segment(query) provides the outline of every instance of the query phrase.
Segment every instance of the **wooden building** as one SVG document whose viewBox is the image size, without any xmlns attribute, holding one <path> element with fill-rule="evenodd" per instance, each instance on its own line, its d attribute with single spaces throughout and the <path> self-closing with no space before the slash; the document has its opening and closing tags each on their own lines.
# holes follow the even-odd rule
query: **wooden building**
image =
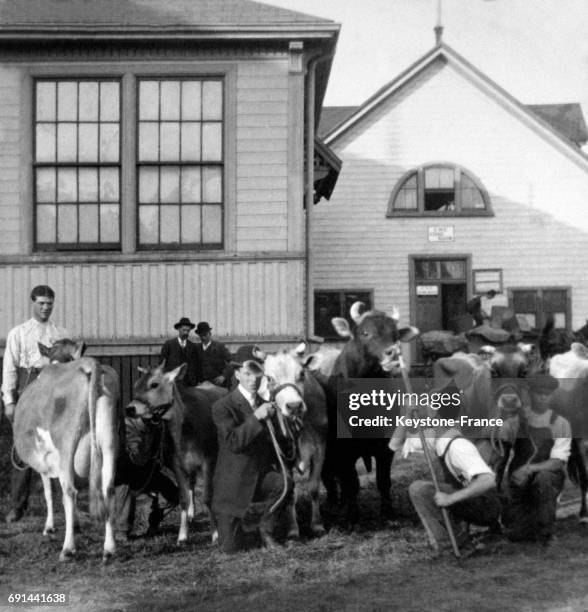
<svg viewBox="0 0 588 612">
<path fill-rule="evenodd" d="M 5 289 L 0 305 L 0 338 L 4 340 L 9 329 L 30 316 L 30 287 L 47 283 L 57 291 L 54 320 L 91 345 L 91 354 L 136 357 L 157 353 L 163 339 L 174 333 L 173 324 L 183 315 L 212 324 L 215 337 L 234 345 L 254 341 L 286 343 L 307 333 L 308 256 L 305 209 L 313 203 L 313 165 L 315 124 L 323 99 L 340 27 L 334 22 L 246 0 L 5 0 L 0 7 L 0 285 Z"/>
<path fill-rule="evenodd" d="M 557 326 L 578 329 L 588 317 L 588 214 L 588 159 L 580 147 L 588 138 L 582 113 L 578 104 L 524 106 L 443 42 L 358 107 L 324 108 L 319 133 L 344 164 L 331 200 L 315 206 L 312 236 L 315 332 L 325 334 L 324 323 L 336 314 L 341 314 L 357 296 L 385 309 L 397 304 L 403 321 L 427 329 L 464 329 L 466 300 L 493 288 L 500 293 L 490 302 L 483 298 L 482 307 L 490 313 L 494 306 L 512 308 L 529 327 L 541 327 L 548 312 L 554 313 Z"/>
</svg>

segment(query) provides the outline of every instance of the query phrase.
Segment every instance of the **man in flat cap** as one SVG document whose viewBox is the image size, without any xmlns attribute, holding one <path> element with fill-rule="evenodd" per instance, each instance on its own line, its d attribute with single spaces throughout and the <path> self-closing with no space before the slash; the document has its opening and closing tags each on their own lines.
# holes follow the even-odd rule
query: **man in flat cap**
<svg viewBox="0 0 588 612">
<path fill-rule="evenodd" d="M 197 326 L 186 317 L 182 317 L 174 326 L 178 333 L 177 337 L 166 341 L 163 345 L 161 351 L 161 359 L 165 361 L 164 371 L 167 372 L 173 370 L 185 362 L 187 366 L 182 383 L 186 386 L 193 386 L 197 385 L 201 377 L 201 364 L 197 344 L 189 340 L 190 331 Z"/>
<path fill-rule="evenodd" d="M 197 326 L 195 332 L 199 337 L 201 342 L 197 347 L 197 351 L 201 366 L 201 377 L 199 382 L 204 382 L 208 381 L 217 386 L 228 388 L 233 374 L 233 370 L 230 364 L 232 357 L 231 353 L 225 345 L 218 341 L 212 340 L 212 329 L 207 321 L 200 321 Z"/>
<path fill-rule="evenodd" d="M 513 456 L 509 466 L 508 502 L 503 513 L 503 522 L 506 534 L 511 540 L 520 541 L 524 540 L 537 541 L 547 546 L 552 539 L 555 524 L 557 499 L 563 488 L 565 477 L 565 467 L 571 451 L 571 424 L 563 417 L 552 410 L 551 405 L 552 394 L 558 386 L 558 380 L 548 374 L 539 374 L 529 378 L 530 407 L 525 409 L 525 413 L 512 421 Z"/>
</svg>

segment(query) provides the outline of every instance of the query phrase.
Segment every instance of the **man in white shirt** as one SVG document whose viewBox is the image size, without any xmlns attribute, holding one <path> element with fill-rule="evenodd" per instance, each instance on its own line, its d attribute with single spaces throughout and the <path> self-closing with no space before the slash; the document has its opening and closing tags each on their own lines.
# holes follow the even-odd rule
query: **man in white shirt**
<svg viewBox="0 0 588 612">
<path fill-rule="evenodd" d="M 499 530 L 500 504 L 495 482 L 495 475 L 483 459 L 473 443 L 461 435 L 459 425 L 435 427 L 434 450 L 440 461 L 444 476 L 444 482 L 440 482 L 438 492 L 432 482 L 418 480 L 409 485 L 409 496 L 426 530 L 431 546 L 439 553 L 449 552 L 451 548 L 450 538 L 443 519 L 442 508 L 447 508 L 459 548 L 470 547 L 469 553 L 474 551 L 473 544 L 469 541 L 468 524 L 487 527 L 494 531 Z M 443 406 L 434 414 L 433 418 L 458 421 L 461 407 L 457 405 Z"/>
<path fill-rule="evenodd" d="M 68 332 L 52 323 L 50 319 L 53 310 L 55 293 L 48 285 L 38 285 L 31 290 L 32 310 L 32 318 L 22 324 L 15 327 L 8 333 L 3 361 L 2 394 L 6 418 L 12 423 L 16 404 L 19 396 L 27 385 L 35 379 L 43 366 L 47 364 L 47 358 L 42 356 L 38 347 L 38 342 L 50 347 L 55 341 L 69 337 Z M 6 518 L 8 523 L 20 520 L 27 506 L 32 473 L 32 468 L 21 470 L 13 469 L 12 480 L 12 508 Z"/>
<path fill-rule="evenodd" d="M 552 538 L 555 524 L 557 499 L 563 488 L 565 477 L 565 467 L 571 452 L 571 426 L 567 420 L 553 411 L 550 404 L 552 394 L 558 386 L 558 380 L 548 374 L 540 374 L 528 379 L 531 403 L 525 414 L 514 421 L 510 437 L 514 452 L 509 467 L 509 498 L 503 517 L 506 535 L 512 540 L 533 540 L 548 546 Z"/>
</svg>

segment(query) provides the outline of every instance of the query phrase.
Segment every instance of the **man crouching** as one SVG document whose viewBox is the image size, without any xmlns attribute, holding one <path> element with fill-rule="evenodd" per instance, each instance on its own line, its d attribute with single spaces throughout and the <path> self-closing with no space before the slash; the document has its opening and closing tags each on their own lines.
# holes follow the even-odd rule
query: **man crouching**
<svg viewBox="0 0 588 612">
<path fill-rule="evenodd" d="M 284 491 L 284 478 L 276 469 L 278 461 L 265 420 L 272 416 L 275 411 L 273 404 L 265 401 L 257 394 L 262 380 L 263 372 L 259 364 L 251 359 L 242 363 L 233 362 L 238 385 L 230 394 L 220 399 L 213 405 L 212 414 L 218 433 L 219 453 L 214 476 L 212 507 L 217 525 L 220 549 L 228 554 L 259 545 L 259 535 L 266 546 L 273 545 L 274 524 L 277 516 L 269 511 Z M 279 510 L 292 501 L 293 484 L 288 478 L 288 491 Z"/>
<path fill-rule="evenodd" d="M 440 426 L 435 428 L 435 437 L 432 441 L 444 475 L 444 482 L 440 482 L 438 492 L 432 482 L 418 480 L 409 485 L 409 496 L 425 528 L 431 545 L 439 553 L 451 552 L 451 542 L 443 517 L 442 508 L 447 508 L 458 546 L 467 553 L 475 552 L 474 544 L 469 539 L 468 524 L 487 527 L 493 530 L 499 530 L 500 503 L 495 482 L 495 475 L 483 459 L 473 443 L 461 435 L 460 426 Z M 441 407 L 433 416 L 443 423 L 453 420 L 458 424 L 460 408 L 459 404 Z"/>
</svg>

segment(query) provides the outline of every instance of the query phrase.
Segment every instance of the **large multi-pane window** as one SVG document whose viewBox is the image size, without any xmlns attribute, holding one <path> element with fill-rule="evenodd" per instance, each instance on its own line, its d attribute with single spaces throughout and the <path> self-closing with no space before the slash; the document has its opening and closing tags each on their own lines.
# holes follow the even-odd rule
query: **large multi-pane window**
<svg viewBox="0 0 588 612">
<path fill-rule="evenodd" d="M 120 246 L 120 82 L 110 79 L 42 79 L 34 82 L 35 111 L 34 142 L 35 245 L 39 250 L 51 250 L 112 249 Z"/>
<path fill-rule="evenodd" d="M 141 79 L 138 86 L 137 190 L 138 198 L 138 249 L 169 248 L 218 248 L 223 246 L 223 81 L 218 78 L 178 78 L 174 79 Z"/>
</svg>

